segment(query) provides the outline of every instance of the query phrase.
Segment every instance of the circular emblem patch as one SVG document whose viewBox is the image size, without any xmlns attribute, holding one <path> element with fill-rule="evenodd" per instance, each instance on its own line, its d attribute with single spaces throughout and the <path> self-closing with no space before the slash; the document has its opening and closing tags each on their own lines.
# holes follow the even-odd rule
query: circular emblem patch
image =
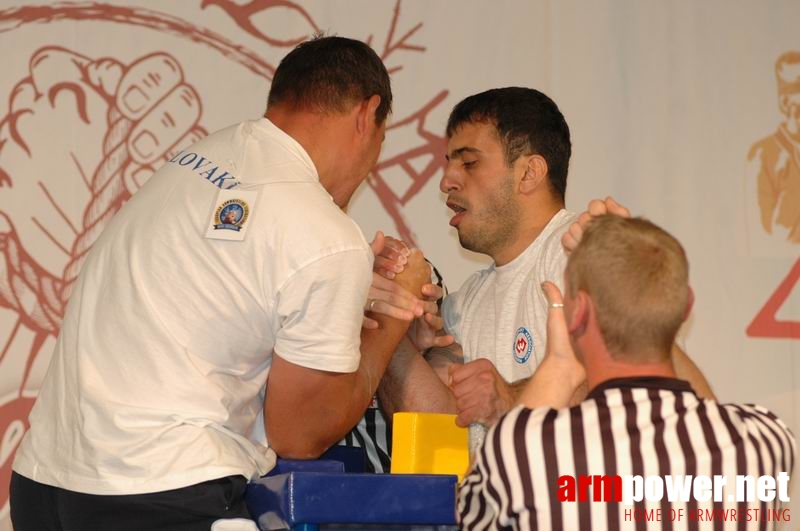
<svg viewBox="0 0 800 531">
<path fill-rule="evenodd" d="M 521 364 L 527 362 L 533 350 L 533 340 L 531 335 L 527 328 L 521 326 L 517 331 L 514 338 L 513 351 L 515 361 Z"/>
<path fill-rule="evenodd" d="M 249 209 L 247 204 L 244 200 L 238 199 L 231 199 L 222 203 L 217 209 L 215 213 L 215 220 L 214 229 L 220 230 L 221 229 L 239 231 L 246 221 L 249 213 Z"/>
</svg>

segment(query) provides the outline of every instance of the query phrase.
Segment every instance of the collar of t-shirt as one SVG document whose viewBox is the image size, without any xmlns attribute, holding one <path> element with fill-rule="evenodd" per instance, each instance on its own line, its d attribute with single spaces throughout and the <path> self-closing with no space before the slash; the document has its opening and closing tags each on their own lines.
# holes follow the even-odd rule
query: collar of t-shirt
<svg viewBox="0 0 800 531">
<path fill-rule="evenodd" d="M 595 399 L 600 397 L 606 390 L 613 389 L 626 389 L 641 388 L 673 391 L 676 392 L 694 392 L 690 385 L 687 381 L 671 378 L 651 376 L 653 377 L 646 377 L 619 378 L 608 380 L 598 385 L 588 394 L 587 399 Z"/>
<path fill-rule="evenodd" d="M 244 122 L 242 129 L 243 136 L 246 168 L 240 171 L 247 176 L 248 184 L 261 184 L 287 182 L 319 182 L 318 172 L 310 156 L 301 144 L 266 118 Z"/>
<path fill-rule="evenodd" d="M 531 254 L 538 253 L 547 237 L 555 230 L 562 225 L 561 221 L 563 217 L 568 215 L 568 211 L 564 209 L 560 209 L 550 220 L 541 232 L 529 246 L 518 256 L 508 263 L 501 266 L 492 265 L 492 268 L 496 275 L 496 285 L 501 289 L 515 277 L 521 268 L 526 267 L 530 267 L 530 261 L 525 258 Z"/>
</svg>

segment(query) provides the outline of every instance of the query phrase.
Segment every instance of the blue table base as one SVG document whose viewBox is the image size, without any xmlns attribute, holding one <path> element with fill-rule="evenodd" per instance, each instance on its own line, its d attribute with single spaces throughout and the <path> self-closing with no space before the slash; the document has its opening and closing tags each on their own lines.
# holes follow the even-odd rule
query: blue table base
<svg viewBox="0 0 800 531">
<path fill-rule="evenodd" d="M 457 477 L 448 475 L 345 473 L 341 463 L 333 461 L 289 462 L 283 461 L 272 474 L 249 483 L 246 495 L 248 509 L 261 530 L 289 529 L 307 531 L 315 531 L 321 526 L 334 529 L 394 529 L 412 526 L 455 526 Z"/>
</svg>

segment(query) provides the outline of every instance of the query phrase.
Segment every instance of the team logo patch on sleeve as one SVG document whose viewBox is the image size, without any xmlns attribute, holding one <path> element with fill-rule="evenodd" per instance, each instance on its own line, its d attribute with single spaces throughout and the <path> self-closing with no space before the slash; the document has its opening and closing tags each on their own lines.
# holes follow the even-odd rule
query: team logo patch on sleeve
<svg viewBox="0 0 800 531">
<path fill-rule="evenodd" d="M 251 216 L 254 208 L 257 191 L 229 190 L 221 189 L 218 194 L 214 203 L 206 233 L 206 238 L 243 241 L 248 225 L 248 220 Z"/>
<path fill-rule="evenodd" d="M 531 335 L 527 328 L 521 326 L 517 331 L 514 338 L 513 351 L 515 361 L 521 364 L 527 362 L 531 355 L 533 348 L 533 340 Z"/>
</svg>

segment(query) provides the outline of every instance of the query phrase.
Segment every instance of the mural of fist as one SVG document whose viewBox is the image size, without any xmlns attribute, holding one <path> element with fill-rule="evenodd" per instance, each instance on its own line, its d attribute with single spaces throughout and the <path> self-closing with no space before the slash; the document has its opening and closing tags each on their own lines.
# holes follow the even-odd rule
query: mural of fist
<svg viewBox="0 0 800 531">
<path fill-rule="evenodd" d="M 67 299 L 87 252 L 109 220 L 171 152 L 206 135 L 198 124 L 203 109 L 196 91 L 185 80 L 180 65 L 170 54 L 158 52 L 141 57 L 128 65 L 113 58 L 92 59 L 63 47 L 47 46 L 36 51 L 29 61 L 29 75 L 16 84 L 9 98 L 9 109 L 0 121 L 0 192 L 3 198 L 0 210 L 0 308 L 6 308 L 0 320 L 0 340 L 4 346 L 0 361 L 0 484 L 8 485 L 14 452 L 27 426 L 26 419 L 42 381 L 60 325 Z M 7 509 L 7 498 L 0 499 L 0 518 Z"/>
</svg>

